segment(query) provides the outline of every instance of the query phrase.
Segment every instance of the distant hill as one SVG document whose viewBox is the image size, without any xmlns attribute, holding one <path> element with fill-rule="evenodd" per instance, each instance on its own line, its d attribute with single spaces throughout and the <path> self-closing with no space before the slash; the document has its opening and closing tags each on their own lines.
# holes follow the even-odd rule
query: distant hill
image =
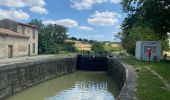
<svg viewBox="0 0 170 100">
<path fill-rule="evenodd" d="M 82 41 L 84 42 L 76 40 L 66 40 L 66 42 L 71 42 L 76 43 L 74 45 L 78 51 L 91 51 L 92 47 L 92 44 L 91 44 L 87 42 Z M 108 51 L 113 51 L 111 50 L 116 49 L 119 48 L 117 49 L 121 48 L 120 43 L 118 42 L 102 42 L 104 46 L 104 48 Z"/>
<path fill-rule="evenodd" d="M 92 45 L 88 43 L 74 40 L 66 40 L 66 42 L 74 42 L 75 44 L 74 45 L 77 49 L 79 51 L 91 51 L 91 49 Z"/>
</svg>

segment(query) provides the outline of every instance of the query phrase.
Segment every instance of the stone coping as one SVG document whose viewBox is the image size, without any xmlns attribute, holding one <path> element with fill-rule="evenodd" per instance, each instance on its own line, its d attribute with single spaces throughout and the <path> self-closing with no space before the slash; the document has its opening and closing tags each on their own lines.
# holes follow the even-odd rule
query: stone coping
<svg viewBox="0 0 170 100">
<path fill-rule="evenodd" d="M 136 88 L 137 74 L 133 68 L 129 65 L 121 61 L 119 58 L 115 57 L 108 57 L 108 74 L 110 75 L 117 85 L 120 92 L 117 97 L 116 100 L 137 100 L 136 95 Z"/>
<path fill-rule="evenodd" d="M 119 100 L 137 100 L 136 93 L 136 86 L 137 78 L 137 74 L 133 68 L 129 65 L 125 63 L 121 62 L 123 61 L 118 61 L 125 67 L 126 71 L 126 79 L 124 83 L 124 85 L 121 90 L 120 93 L 116 99 Z"/>
</svg>

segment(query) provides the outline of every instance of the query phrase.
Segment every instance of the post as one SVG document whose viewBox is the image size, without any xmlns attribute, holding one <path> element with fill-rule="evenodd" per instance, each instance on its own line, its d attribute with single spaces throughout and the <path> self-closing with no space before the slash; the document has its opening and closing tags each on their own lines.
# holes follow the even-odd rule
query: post
<svg viewBox="0 0 170 100">
<path fill-rule="evenodd" d="M 151 48 L 148 48 L 147 50 L 149 61 L 150 64 L 151 51 Z"/>
</svg>

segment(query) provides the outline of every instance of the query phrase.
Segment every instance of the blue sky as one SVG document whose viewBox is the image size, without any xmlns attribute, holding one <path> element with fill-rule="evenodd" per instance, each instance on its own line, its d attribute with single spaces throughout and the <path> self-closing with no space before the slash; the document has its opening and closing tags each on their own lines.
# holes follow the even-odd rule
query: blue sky
<svg viewBox="0 0 170 100">
<path fill-rule="evenodd" d="M 44 24 L 57 24 L 62 25 L 69 28 L 68 32 L 69 36 L 74 36 L 80 38 L 91 39 L 101 41 L 114 41 L 114 34 L 120 31 L 120 25 L 126 15 L 122 12 L 121 8 L 122 9 L 120 4 L 121 0 L 0 0 L 0 19 L 6 18 L 13 19 L 18 21 L 27 23 L 28 22 L 32 19 L 37 18 L 35 19 L 40 19 L 42 20 Z"/>
</svg>

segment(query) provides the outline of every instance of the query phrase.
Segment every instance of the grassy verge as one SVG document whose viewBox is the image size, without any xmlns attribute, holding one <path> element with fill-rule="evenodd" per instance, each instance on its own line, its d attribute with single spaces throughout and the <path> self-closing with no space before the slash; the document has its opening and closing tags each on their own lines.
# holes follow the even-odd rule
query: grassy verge
<svg viewBox="0 0 170 100">
<path fill-rule="evenodd" d="M 170 93 L 166 88 L 159 78 L 153 74 L 144 66 L 147 66 L 151 68 L 151 69 L 155 71 L 164 78 L 164 80 L 168 81 L 170 84 L 170 61 L 162 62 L 151 62 L 150 64 L 147 62 L 139 61 L 137 60 L 133 57 L 128 57 L 122 60 L 126 61 L 125 62 L 131 65 L 135 68 L 139 69 L 138 75 L 139 77 L 137 83 L 137 96 L 139 100 L 170 100 Z"/>
</svg>

